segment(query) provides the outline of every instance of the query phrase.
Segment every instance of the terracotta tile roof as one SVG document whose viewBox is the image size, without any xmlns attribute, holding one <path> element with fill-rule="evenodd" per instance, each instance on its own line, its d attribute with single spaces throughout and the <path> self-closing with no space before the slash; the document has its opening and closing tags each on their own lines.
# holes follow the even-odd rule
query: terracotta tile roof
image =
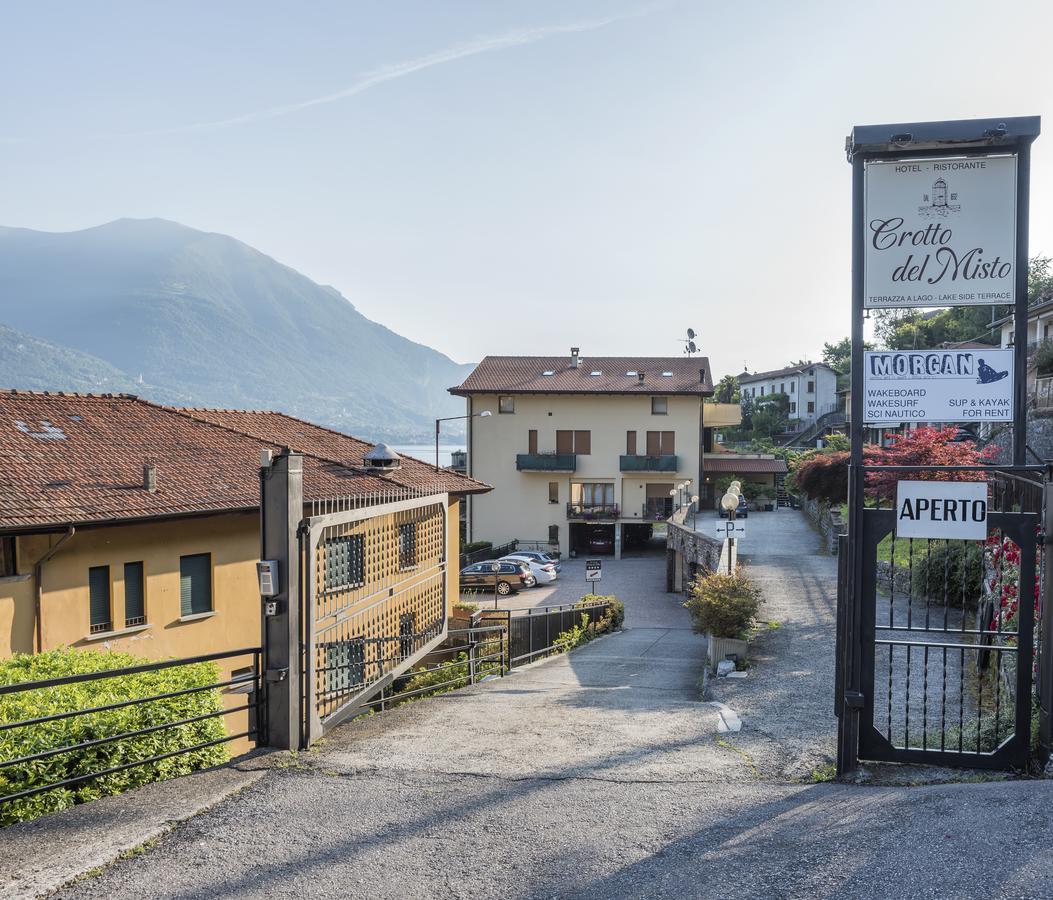
<svg viewBox="0 0 1053 900">
<path fill-rule="evenodd" d="M 819 368 L 825 368 L 830 369 L 831 367 L 824 363 L 820 362 L 815 362 L 802 365 L 792 366 L 766 372 L 752 373 L 745 371 L 737 377 L 740 383 L 764 380 L 802 373 L 810 369 Z"/>
<path fill-rule="evenodd" d="M 260 449 L 286 446 L 286 434 L 267 439 L 205 421 L 184 411 L 159 406 L 128 395 L 87 395 L 14 391 L 0 394 L 0 531 L 169 517 L 258 508 L 258 472 Z M 480 492 L 488 486 L 443 469 L 435 479 L 426 475 L 427 464 L 409 460 L 398 473 L 382 477 L 354 470 L 353 452 L 364 443 L 347 437 L 348 451 L 337 460 L 306 446 L 292 448 L 304 451 L 304 499 L 390 491 L 393 484 L 434 491 Z M 157 468 L 157 491 L 152 493 L 143 487 L 143 466 L 149 462 Z M 287 428 L 310 426 L 282 416 Z"/>
<path fill-rule="evenodd" d="M 787 466 L 784 460 L 777 458 L 766 459 L 742 457 L 729 453 L 717 456 L 705 455 L 703 463 L 703 471 L 709 473 L 753 474 L 758 473 L 772 473 L 779 474 L 787 472 Z"/>
<path fill-rule="evenodd" d="M 484 358 L 462 384 L 449 389 L 452 394 L 465 396 L 475 393 L 655 394 L 687 394 L 709 396 L 713 394 L 712 375 L 707 357 L 581 357 L 578 369 L 571 366 L 571 357 L 507 357 L 489 356 Z M 639 372 L 644 374 L 643 383 L 639 378 Z"/>
</svg>

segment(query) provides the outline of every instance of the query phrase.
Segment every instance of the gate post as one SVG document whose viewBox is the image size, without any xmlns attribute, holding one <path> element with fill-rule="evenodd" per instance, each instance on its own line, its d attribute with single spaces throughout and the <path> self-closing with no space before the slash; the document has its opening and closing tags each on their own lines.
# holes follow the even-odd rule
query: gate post
<svg viewBox="0 0 1053 900">
<path fill-rule="evenodd" d="M 1047 472 L 1043 487 L 1042 514 L 1042 551 L 1041 568 L 1040 621 L 1038 683 L 1039 717 L 1039 749 L 1044 760 L 1048 760 L 1053 750 L 1053 485 Z"/>
<path fill-rule="evenodd" d="M 302 674 L 300 655 L 301 620 L 299 528 L 303 515 L 303 455 L 284 448 L 268 465 L 262 465 L 260 471 L 261 499 L 261 559 L 278 561 L 278 593 L 274 598 L 274 613 L 262 615 L 262 639 L 266 705 L 266 733 L 262 742 L 269 746 L 287 750 L 301 749 L 303 745 Z"/>
</svg>

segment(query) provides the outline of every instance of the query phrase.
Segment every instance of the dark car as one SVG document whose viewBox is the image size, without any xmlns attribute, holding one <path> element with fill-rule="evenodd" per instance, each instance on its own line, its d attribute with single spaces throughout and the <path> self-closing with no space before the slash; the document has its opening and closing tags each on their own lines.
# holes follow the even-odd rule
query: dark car
<svg viewBox="0 0 1053 900">
<path fill-rule="evenodd" d="M 522 588 L 531 586 L 535 580 L 527 564 L 507 561 L 486 561 L 471 565 L 461 570 L 460 581 L 462 589 L 483 589 L 494 590 L 496 585 L 496 592 L 502 596 L 517 592 Z M 500 570 L 495 573 L 493 568 L 496 563 Z"/>
<path fill-rule="evenodd" d="M 588 537 L 588 548 L 590 552 L 599 553 L 612 553 L 614 550 L 614 542 L 613 538 L 609 532 L 602 530 L 597 530 L 590 533 Z"/>
<path fill-rule="evenodd" d="M 745 496 L 740 495 L 738 505 L 736 511 L 736 518 L 747 518 L 749 509 Z M 729 513 L 720 506 L 719 512 L 720 518 L 728 518 Z"/>
</svg>

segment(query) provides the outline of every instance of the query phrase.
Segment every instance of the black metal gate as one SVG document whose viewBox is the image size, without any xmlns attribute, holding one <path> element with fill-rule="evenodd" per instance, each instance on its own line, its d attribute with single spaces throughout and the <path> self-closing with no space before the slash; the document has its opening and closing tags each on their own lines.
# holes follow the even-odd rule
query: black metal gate
<svg viewBox="0 0 1053 900">
<path fill-rule="evenodd" d="M 987 542 L 899 538 L 893 533 L 894 511 L 868 508 L 862 515 L 863 566 L 859 610 L 859 715 L 858 756 L 863 759 L 996 769 L 1023 768 L 1028 761 L 1031 730 L 1033 643 L 1039 516 L 1033 513 L 991 513 Z"/>
</svg>

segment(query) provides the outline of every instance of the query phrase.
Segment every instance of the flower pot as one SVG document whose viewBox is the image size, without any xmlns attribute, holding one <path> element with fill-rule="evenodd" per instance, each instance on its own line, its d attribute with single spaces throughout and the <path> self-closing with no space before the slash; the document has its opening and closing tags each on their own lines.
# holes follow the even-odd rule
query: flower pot
<svg viewBox="0 0 1053 900">
<path fill-rule="evenodd" d="M 717 664 L 730 656 L 734 656 L 738 659 L 745 659 L 748 647 L 748 641 L 739 639 L 715 637 L 707 633 L 707 663 L 710 671 L 715 673 Z"/>
</svg>

